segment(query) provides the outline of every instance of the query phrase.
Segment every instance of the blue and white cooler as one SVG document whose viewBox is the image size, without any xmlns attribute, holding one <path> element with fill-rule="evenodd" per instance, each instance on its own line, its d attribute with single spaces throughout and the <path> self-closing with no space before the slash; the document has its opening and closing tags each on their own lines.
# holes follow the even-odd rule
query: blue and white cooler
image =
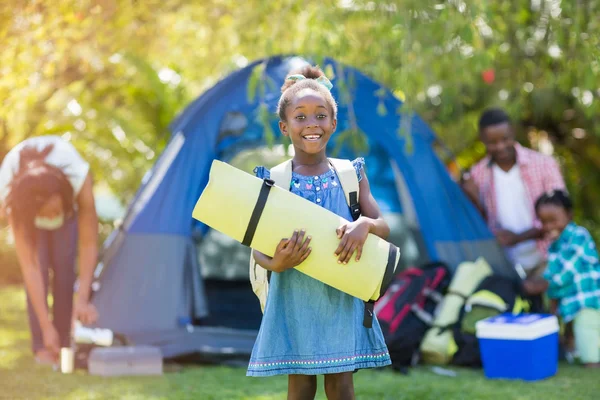
<svg viewBox="0 0 600 400">
<path fill-rule="evenodd" d="M 558 367 L 558 352 L 559 342 L 558 337 L 559 325 L 556 316 L 545 314 L 528 314 L 514 315 L 506 313 L 480 321 L 476 324 L 476 335 L 478 339 L 485 376 L 492 379 L 519 379 L 527 381 L 534 381 L 547 378 L 556 374 Z"/>
</svg>

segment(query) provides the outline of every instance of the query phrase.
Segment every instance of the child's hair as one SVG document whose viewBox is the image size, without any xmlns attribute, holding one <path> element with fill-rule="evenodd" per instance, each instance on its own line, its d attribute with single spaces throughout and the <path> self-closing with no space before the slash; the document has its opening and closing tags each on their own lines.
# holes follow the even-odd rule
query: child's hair
<svg viewBox="0 0 600 400">
<path fill-rule="evenodd" d="M 74 210 L 74 193 L 72 185 L 62 170 L 45 162 L 46 157 L 53 150 L 53 145 L 49 145 L 40 150 L 33 146 L 26 146 L 19 152 L 19 168 L 12 180 L 6 200 L 6 207 L 12 218 L 15 228 L 24 230 L 27 240 L 31 243 L 35 242 L 34 220 L 40 209 L 52 195 L 57 194 L 61 195 L 65 217 L 70 216 Z"/>
<path fill-rule="evenodd" d="M 540 196 L 536 201 L 535 205 L 535 209 L 536 213 L 539 212 L 539 208 L 545 205 L 553 205 L 564 208 L 566 212 L 571 212 L 573 208 L 572 201 L 567 192 L 563 190 L 552 190 L 554 191 L 547 192 Z"/>
<path fill-rule="evenodd" d="M 291 72 L 287 75 L 281 90 L 282 94 L 279 100 L 277 110 L 279 117 L 282 121 L 286 121 L 286 116 L 285 112 L 287 107 L 290 103 L 295 94 L 296 94 L 303 89 L 309 88 L 314 90 L 323 95 L 330 107 L 333 113 L 333 117 L 337 118 L 337 105 L 329 89 L 321 83 L 316 80 L 320 77 L 325 77 L 325 75 L 321 69 L 317 66 L 313 66 L 307 65 L 307 66 Z M 302 75 L 305 79 L 298 80 L 296 79 L 288 79 L 294 75 Z"/>
</svg>

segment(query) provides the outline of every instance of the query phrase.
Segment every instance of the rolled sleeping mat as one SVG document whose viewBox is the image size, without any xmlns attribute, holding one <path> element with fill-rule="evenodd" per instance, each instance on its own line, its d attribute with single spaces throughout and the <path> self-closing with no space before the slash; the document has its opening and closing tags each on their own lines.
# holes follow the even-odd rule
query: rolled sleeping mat
<svg viewBox="0 0 600 400">
<path fill-rule="evenodd" d="M 209 173 L 209 181 L 196 204 L 192 216 L 210 227 L 231 237 L 243 244 L 271 257 L 282 238 L 290 237 L 294 230 L 305 229 L 307 235 L 311 236 L 311 253 L 305 261 L 295 268 L 299 271 L 341 291 L 367 302 L 377 300 L 389 286 L 400 260 L 400 253 L 397 247 L 370 233 L 364 245 L 361 259 L 357 262 L 354 256 L 346 265 L 338 264 L 338 258 L 333 253 L 340 243 L 335 230 L 341 225 L 349 221 L 320 206 L 275 185 L 272 180 L 258 178 L 221 161 L 214 160 Z"/>
<path fill-rule="evenodd" d="M 461 309 L 464 305 L 466 300 L 486 277 L 494 273 L 486 260 L 480 257 L 474 262 L 463 262 L 458 266 L 450 284 L 447 293 L 442 302 L 438 313 L 434 320 L 433 325 L 426 333 L 420 347 L 422 360 L 426 363 L 435 364 L 448 364 L 456 351 L 456 344 L 454 341 L 452 326 L 457 322 Z"/>
</svg>

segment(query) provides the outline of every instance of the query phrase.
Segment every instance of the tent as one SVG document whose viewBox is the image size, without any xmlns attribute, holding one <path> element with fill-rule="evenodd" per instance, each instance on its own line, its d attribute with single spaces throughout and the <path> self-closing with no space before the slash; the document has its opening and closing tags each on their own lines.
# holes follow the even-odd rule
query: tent
<svg viewBox="0 0 600 400">
<path fill-rule="evenodd" d="M 250 289 L 247 264 L 250 250 L 192 219 L 192 210 L 208 179 L 209 168 L 213 159 L 225 160 L 250 172 L 255 164 L 272 165 L 284 159 L 289 148 L 276 140 L 279 132 L 274 113 L 284 77 L 289 71 L 307 63 L 302 57 L 280 56 L 260 60 L 227 76 L 189 105 L 171 124 L 172 137 L 153 168 L 146 174 L 121 226 L 107 238 L 96 274 L 93 302 L 99 310 L 98 325 L 129 335 L 134 342 L 159 346 L 167 358 L 193 354 L 230 359 L 249 356 L 261 317 L 259 304 Z M 483 256 L 501 274 L 511 274 L 512 269 L 480 216 L 450 176 L 434 150 L 436 136 L 419 116 L 399 114 L 402 103 L 386 88 L 357 70 L 325 58 L 319 64 L 332 77 L 333 93 L 339 104 L 338 129 L 330 143 L 336 157 L 352 158 L 364 155 L 372 191 L 392 229 L 390 240 L 401 248 L 405 265 L 441 259 L 454 268 L 461 262 Z M 274 138 L 273 146 L 265 145 Z"/>
</svg>

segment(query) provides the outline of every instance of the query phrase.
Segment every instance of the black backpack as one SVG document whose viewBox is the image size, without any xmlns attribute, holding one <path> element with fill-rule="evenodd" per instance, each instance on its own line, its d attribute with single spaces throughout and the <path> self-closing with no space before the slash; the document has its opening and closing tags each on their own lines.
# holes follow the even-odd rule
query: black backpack
<svg viewBox="0 0 600 400">
<path fill-rule="evenodd" d="M 385 294 L 377 302 L 375 306 L 375 312 L 379 321 L 390 355 L 393 367 L 398 370 L 402 370 L 417 363 L 419 347 L 426 332 L 432 324 L 434 311 L 441 300 L 450 282 L 450 274 L 447 265 L 439 262 L 427 264 L 420 268 L 412 267 L 401 272 L 396 275 Z"/>
<path fill-rule="evenodd" d="M 460 312 L 458 321 L 453 328 L 453 334 L 457 349 L 451 362 L 454 365 L 472 367 L 482 367 L 478 341 L 476 337 L 475 325 L 478 321 L 506 312 L 510 312 L 516 315 L 525 312 L 538 311 L 532 309 L 530 301 L 523 294 L 521 280 L 507 278 L 502 276 L 492 275 L 484 279 L 470 296 L 466 299 L 465 304 Z"/>
</svg>

